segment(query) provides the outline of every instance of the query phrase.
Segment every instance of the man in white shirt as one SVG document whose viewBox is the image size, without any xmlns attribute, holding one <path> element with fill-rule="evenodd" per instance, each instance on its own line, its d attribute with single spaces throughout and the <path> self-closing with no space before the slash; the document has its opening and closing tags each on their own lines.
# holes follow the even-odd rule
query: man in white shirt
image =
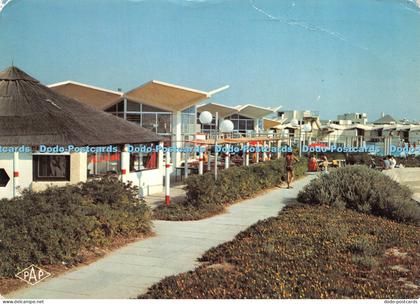
<svg viewBox="0 0 420 304">
<path fill-rule="evenodd" d="M 390 162 L 390 169 L 394 169 L 395 168 L 397 163 L 396 159 L 392 156 L 391 156 L 389 160 Z"/>
</svg>

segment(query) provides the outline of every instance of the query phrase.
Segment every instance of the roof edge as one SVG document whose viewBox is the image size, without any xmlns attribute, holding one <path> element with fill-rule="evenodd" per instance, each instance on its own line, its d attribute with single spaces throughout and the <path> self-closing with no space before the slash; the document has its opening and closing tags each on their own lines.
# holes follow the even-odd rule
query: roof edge
<svg viewBox="0 0 420 304">
<path fill-rule="evenodd" d="M 122 92 L 120 92 L 103 88 L 82 83 L 71 80 L 67 80 L 65 81 L 59 82 L 48 85 L 47 87 L 52 88 L 64 85 L 72 84 L 75 85 L 91 89 L 108 93 L 114 94 L 122 97 L 125 94 Z"/>
</svg>

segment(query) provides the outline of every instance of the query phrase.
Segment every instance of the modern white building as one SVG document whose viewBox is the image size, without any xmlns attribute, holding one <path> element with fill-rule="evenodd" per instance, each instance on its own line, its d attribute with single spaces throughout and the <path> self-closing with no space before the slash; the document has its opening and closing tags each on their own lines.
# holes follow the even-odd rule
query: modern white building
<svg viewBox="0 0 420 304">
<path fill-rule="evenodd" d="M 194 89 L 155 80 L 153 80 L 124 93 L 92 86 L 72 81 L 67 81 L 50 85 L 49 87 L 55 91 L 78 100 L 83 103 L 93 106 L 97 109 L 110 113 L 150 130 L 162 137 L 165 146 L 177 147 L 179 148 L 183 147 L 187 141 L 194 140 L 197 132 L 197 104 L 230 87 L 226 86 L 208 92 Z M 174 152 L 171 157 L 171 159 L 174 168 L 180 166 L 184 158 L 182 154 Z"/>
<path fill-rule="evenodd" d="M 345 113 L 337 116 L 337 121 L 346 122 L 350 121 L 350 124 L 360 124 L 364 125 L 368 123 L 368 115 L 365 113 Z"/>
</svg>

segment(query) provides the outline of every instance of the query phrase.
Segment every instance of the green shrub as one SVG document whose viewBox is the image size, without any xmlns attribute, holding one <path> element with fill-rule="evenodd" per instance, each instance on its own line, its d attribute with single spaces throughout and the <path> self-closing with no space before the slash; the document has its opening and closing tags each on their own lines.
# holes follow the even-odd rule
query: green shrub
<svg viewBox="0 0 420 304">
<path fill-rule="evenodd" d="M 406 167 L 420 167 L 420 156 L 417 156 L 411 155 L 406 158 L 397 158 L 397 162 L 400 163 L 401 163 Z"/>
<path fill-rule="evenodd" d="M 208 204 L 223 204 L 230 203 L 238 199 L 248 197 L 260 191 L 280 184 L 285 178 L 286 173 L 285 170 L 284 159 L 279 159 L 260 163 L 249 166 L 232 167 L 219 173 L 217 181 L 214 180 L 214 175 L 210 172 L 200 176 L 198 175 L 189 177 L 186 182 L 187 196 L 187 203 L 195 205 Z M 296 176 L 303 175 L 306 170 L 306 162 L 302 160 L 296 164 L 295 169 Z"/>
<path fill-rule="evenodd" d="M 339 169 L 329 174 L 325 174 L 314 180 L 301 191 L 298 196 L 298 201 L 309 204 L 324 204 L 340 208 L 349 208 L 361 212 L 389 218 L 397 221 L 404 222 L 420 223 L 420 208 L 419 204 L 411 199 L 412 193 L 407 187 L 401 185 L 382 173 L 364 166 L 349 166 Z"/>
<path fill-rule="evenodd" d="M 127 183 L 123 183 L 119 180 L 117 176 L 113 175 L 108 175 L 101 178 L 88 181 L 84 183 L 79 183 L 79 191 L 82 195 L 87 197 L 91 197 L 94 202 L 99 203 L 111 204 L 120 203 L 130 203 L 136 201 L 138 198 L 138 186 L 133 186 L 131 182 Z"/>
<path fill-rule="evenodd" d="M 168 206 L 160 206 L 154 210 L 154 218 L 162 220 L 195 220 L 205 218 L 223 212 L 225 204 L 230 204 L 238 200 L 252 196 L 262 190 L 270 188 L 280 184 L 286 177 L 284 158 L 276 160 L 268 161 L 248 166 L 235 166 L 219 172 L 217 182 L 214 178 L 214 174 L 210 172 L 200 175 L 190 176 L 186 181 L 186 200 L 179 203 Z M 295 176 L 301 176 L 307 171 L 307 161 L 303 159 L 295 165 Z"/>
<path fill-rule="evenodd" d="M 75 186 L 53 187 L 41 192 L 24 191 L 21 196 L 10 200 L 4 199 L 0 201 L 0 276 L 13 276 L 20 270 L 32 264 L 42 265 L 59 264 L 72 264 L 80 262 L 83 258 L 82 252 L 97 246 L 102 246 L 109 243 L 116 237 L 133 237 L 148 234 L 151 230 L 151 212 L 145 204 L 133 196 L 133 188 L 124 188 L 121 182 L 109 178 Z M 102 190 L 109 184 L 110 189 L 115 189 L 115 193 L 107 189 L 105 194 Z"/>
</svg>

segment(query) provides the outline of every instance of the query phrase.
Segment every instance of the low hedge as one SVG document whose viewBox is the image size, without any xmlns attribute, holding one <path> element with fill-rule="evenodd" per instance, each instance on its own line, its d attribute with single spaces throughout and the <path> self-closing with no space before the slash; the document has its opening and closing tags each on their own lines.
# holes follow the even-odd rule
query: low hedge
<svg viewBox="0 0 420 304">
<path fill-rule="evenodd" d="M 397 158 L 398 163 L 402 163 L 405 167 L 420 167 L 420 156 L 413 156 L 411 155 L 406 158 Z"/>
<path fill-rule="evenodd" d="M 303 189 L 298 195 L 298 201 L 303 203 L 312 204 L 323 204 L 341 208 L 349 208 L 361 212 L 384 217 L 401 222 L 420 223 L 420 205 L 412 199 L 412 194 L 408 187 L 401 185 L 382 173 L 364 166 L 348 166 L 334 171 L 329 174 L 325 174 L 314 180 Z"/>
<path fill-rule="evenodd" d="M 4 199 L 0 201 L 0 277 L 12 277 L 20 270 L 32 264 L 43 265 L 62 264 L 69 265 L 77 263 L 83 260 L 83 252 L 111 243 L 117 237 L 134 237 L 146 235 L 151 232 L 151 213 L 148 207 L 134 195 L 138 190 L 134 187 L 125 185 L 113 177 L 108 177 L 101 180 L 92 181 L 75 186 L 53 187 L 41 192 L 24 191 L 22 196 L 10 200 Z"/>
<path fill-rule="evenodd" d="M 186 200 L 179 203 L 168 206 L 160 206 L 154 210 L 154 217 L 163 220 L 191 220 L 204 218 L 222 212 L 225 205 L 230 204 L 238 200 L 249 197 L 265 189 L 274 187 L 286 179 L 286 175 L 284 159 L 279 159 L 246 166 L 236 166 L 219 172 L 217 181 L 214 180 L 214 174 L 210 172 L 201 175 L 190 176 L 186 181 Z M 307 161 L 303 159 L 295 164 L 295 176 L 301 176 L 307 171 Z"/>
</svg>

